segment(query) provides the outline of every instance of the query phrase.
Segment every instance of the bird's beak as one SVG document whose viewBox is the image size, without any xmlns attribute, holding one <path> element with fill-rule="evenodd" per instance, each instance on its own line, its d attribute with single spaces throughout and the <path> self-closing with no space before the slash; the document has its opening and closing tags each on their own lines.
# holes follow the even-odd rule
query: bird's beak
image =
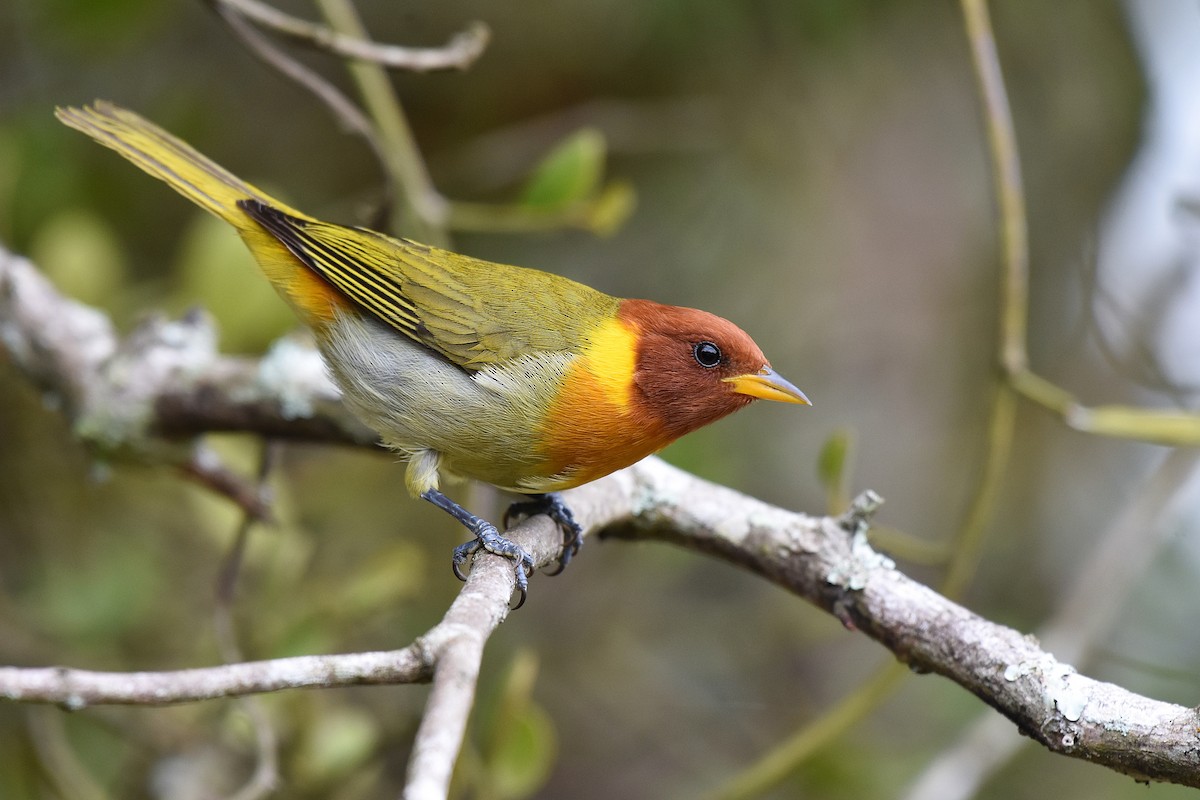
<svg viewBox="0 0 1200 800">
<path fill-rule="evenodd" d="M 812 405 L 802 391 L 781 376 L 767 365 L 757 372 L 723 379 L 732 385 L 733 391 L 759 399 L 807 405 Z"/>
</svg>

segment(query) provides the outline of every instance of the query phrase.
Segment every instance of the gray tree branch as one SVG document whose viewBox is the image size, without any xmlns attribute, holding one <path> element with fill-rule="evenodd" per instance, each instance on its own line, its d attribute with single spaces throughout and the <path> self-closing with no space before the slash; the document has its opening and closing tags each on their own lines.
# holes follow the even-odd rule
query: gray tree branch
<svg viewBox="0 0 1200 800">
<path fill-rule="evenodd" d="M 1200 786 L 1200 717 L 1193 709 L 1154 700 L 1079 674 L 1023 634 L 982 618 L 900 573 L 889 559 L 870 548 L 864 530 L 876 500 L 865 494 L 846 518 L 817 518 L 790 512 L 699 479 L 652 458 L 565 495 L 588 535 L 667 541 L 735 563 L 814 603 L 884 645 L 915 671 L 941 674 L 978 696 L 1051 751 L 1094 762 L 1141 779 Z M 277 415 L 264 429 L 267 435 L 321 433 L 317 438 L 367 445 L 374 438 L 347 417 L 312 350 L 282 345 L 256 363 L 216 355 L 210 330 L 198 314 L 179 322 L 156 322 L 118 342 L 103 315 L 58 295 L 27 261 L 0 250 L 0 340 L 14 365 L 42 390 L 62 399 L 67 416 L 88 442 L 151 452 L 171 426 L 160 417 L 186 405 L 189 432 L 254 428 L 254 421 Z M 175 672 L 118 674 L 55 668 L 0 668 L 0 697 L 80 708 L 99 703 L 163 704 L 292 688 L 434 681 L 410 761 L 408 798 L 443 797 L 461 744 L 486 639 L 506 615 L 514 578 L 510 563 L 491 556 L 479 558 L 465 586 L 439 625 L 400 651 L 281 659 Z M 555 557 L 560 535 L 545 517 L 523 522 L 510 534 L 544 566 Z M 205 426 L 206 408 L 220 409 Z"/>
</svg>

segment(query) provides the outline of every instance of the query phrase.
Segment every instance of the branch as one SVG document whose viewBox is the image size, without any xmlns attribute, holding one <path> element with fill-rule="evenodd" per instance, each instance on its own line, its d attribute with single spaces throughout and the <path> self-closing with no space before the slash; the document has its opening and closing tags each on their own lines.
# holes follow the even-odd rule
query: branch
<svg viewBox="0 0 1200 800">
<path fill-rule="evenodd" d="M 383 167 L 396 203 L 387 228 L 394 234 L 404 234 L 434 246 L 449 247 L 450 243 L 445 226 L 447 202 L 434 185 L 400 101 L 387 73 L 377 64 L 366 61 L 353 61 L 346 65 L 356 85 L 383 151 Z M 351 0 L 316 0 L 317 5 L 331 26 L 341 34 L 366 38 L 367 32 Z"/>
<path fill-rule="evenodd" d="M 1137 585 L 1169 541 L 1196 490 L 1195 467 L 1200 454 L 1193 450 L 1180 449 L 1168 452 L 1156 471 L 1112 523 L 1088 554 L 1079 557 L 1076 571 L 1055 614 L 1042 625 L 1037 634 L 1044 646 L 1074 664 L 1091 661 L 1097 645 L 1118 617 Z M 931 761 L 904 794 L 906 800 L 935 797 L 945 800 L 967 800 L 1027 743 L 1015 735 L 1004 719 L 991 714 L 977 718 L 945 752 Z"/>
<path fill-rule="evenodd" d="M 301 43 L 345 59 L 374 63 L 388 68 L 424 72 L 454 69 L 464 70 L 470 67 L 483 53 L 490 38 L 490 29 L 483 22 L 472 22 L 462 31 L 454 35 L 442 48 L 426 48 L 379 44 L 364 37 L 349 36 L 322 25 L 294 17 L 257 0 L 206 0 L 221 9 L 227 9 L 263 28 Z"/>
<path fill-rule="evenodd" d="M 218 0 L 213 7 L 216 13 L 229 27 L 234 36 L 240 40 L 255 57 L 317 98 L 333 115 L 343 130 L 361 137 L 368 146 L 383 171 L 387 175 L 388 156 L 369 119 L 344 93 L 314 70 L 291 57 L 238 13 L 230 3 Z M 387 181 L 384 205 L 390 207 L 395 188 Z"/>
<path fill-rule="evenodd" d="M 935 672 L 958 683 L 1009 718 L 1021 731 L 1054 752 L 1096 762 L 1135 777 L 1200 787 L 1200 754 L 1194 734 L 1200 719 L 1194 710 L 1150 699 L 1081 675 L 1017 631 L 987 621 L 897 571 L 891 561 L 870 548 L 863 531 L 869 508 L 860 505 L 846 518 L 814 518 L 780 509 L 651 460 L 565 494 L 567 502 L 590 535 L 667 541 L 738 564 L 804 598 L 884 645 L 917 672 Z M 278 415 L 269 427 L 367 446 L 374 438 L 348 419 L 314 351 L 282 344 L 257 363 L 228 359 L 213 352 L 211 327 L 197 314 L 178 322 L 154 321 L 120 342 L 100 313 L 58 295 L 27 261 L 0 250 L 0 340 L 15 365 L 44 390 L 58 395 L 76 428 L 93 441 L 155 453 L 164 398 L 194 392 L 191 432 L 203 431 L 205 409 L 218 409 L 210 429 L 228 429 L 228 410 L 250 403 L 257 412 L 243 421 Z M 440 623 L 408 647 L 394 652 L 300 657 L 163 673 L 101 673 L 58 668 L 0 668 L 0 697 L 80 708 L 99 703 L 165 704 L 294 688 L 434 681 L 411 759 L 408 797 L 431 797 L 444 790 L 462 739 L 485 641 L 506 614 L 514 579 L 510 563 L 487 555 L 478 559 L 464 588 Z M 546 517 L 534 517 L 509 532 L 543 566 L 555 558 L 560 535 Z"/>
<path fill-rule="evenodd" d="M 881 643 L 915 672 L 932 672 L 951 679 L 1002 713 L 1023 733 L 1054 752 L 1098 763 L 1141 780 L 1161 780 L 1200 788 L 1200 756 L 1195 733 L 1200 720 L 1197 710 L 1140 696 L 1115 685 L 1087 678 L 1040 647 L 1034 638 L 986 620 L 897 571 L 889 560 L 870 549 L 861 535 L 846 533 L 841 520 L 808 517 L 779 509 L 651 460 L 566 495 L 572 506 L 585 491 L 589 502 L 626 510 L 628 517 L 613 516 L 611 535 L 662 540 L 709 553 L 749 569 L 817 605 Z"/>
<path fill-rule="evenodd" d="M 103 313 L 61 295 L 29 261 L 0 248 L 0 342 L 14 365 L 55 405 L 61 409 L 83 441 L 106 450 L 161 451 L 163 443 L 217 431 L 250 431 L 274 438 L 346 443 L 373 447 L 378 437 L 347 412 L 315 349 L 292 338 L 280 339 L 261 360 L 219 355 L 212 319 L 196 311 L 175 322 L 155 315 L 122 340 Z"/>
<path fill-rule="evenodd" d="M 1023 732 L 1052 751 L 1098 763 L 1138 778 L 1200 786 L 1200 753 L 1195 746 L 1196 710 L 1147 698 L 1079 674 L 1019 632 L 985 620 L 897 571 L 890 560 L 869 548 L 861 531 L 847 532 L 844 519 L 816 518 L 789 512 L 697 478 L 653 458 L 565 495 L 589 535 L 668 541 L 739 564 L 819 606 L 883 644 L 914 671 L 937 673 L 958 683 L 1009 718 Z M 484 642 L 506 614 L 514 577 L 508 563 L 490 556 L 480 560 L 442 622 L 407 648 L 393 652 L 301 657 L 163 673 L 100 673 L 57 668 L 0 668 L 0 696 L 15 700 L 58 703 L 75 710 L 98 703 L 162 704 L 296 688 L 420 682 L 434 678 L 434 688 L 414 746 L 409 787 L 445 786 L 466 724 Z M 512 538 L 533 551 L 538 565 L 548 565 L 555 556 L 558 532 L 540 516 L 513 529 Z M 434 796 L 430 787 L 410 796 Z"/>
</svg>

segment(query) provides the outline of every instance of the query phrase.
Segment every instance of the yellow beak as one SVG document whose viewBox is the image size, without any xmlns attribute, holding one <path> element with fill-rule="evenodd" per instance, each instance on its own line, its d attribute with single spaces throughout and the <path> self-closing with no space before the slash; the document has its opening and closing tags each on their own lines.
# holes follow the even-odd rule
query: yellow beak
<svg viewBox="0 0 1200 800">
<path fill-rule="evenodd" d="M 722 379 L 726 382 L 732 384 L 733 391 L 756 398 L 774 401 L 810 405 L 811 403 L 802 391 L 781 376 L 768 366 L 764 366 L 759 372 Z"/>
</svg>

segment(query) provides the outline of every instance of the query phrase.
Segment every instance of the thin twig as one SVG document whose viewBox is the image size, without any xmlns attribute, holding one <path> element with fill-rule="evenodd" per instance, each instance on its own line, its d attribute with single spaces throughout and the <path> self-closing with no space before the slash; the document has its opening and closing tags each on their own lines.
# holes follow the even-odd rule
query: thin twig
<svg viewBox="0 0 1200 800">
<path fill-rule="evenodd" d="M 418 647 L 411 646 L 397 651 L 297 657 L 173 671 L 116 673 L 56 667 L 32 668 L 0 667 L 0 698 L 22 702 L 57 704 L 69 710 L 79 710 L 96 705 L 160 706 L 300 688 L 327 688 L 357 685 L 398 684 L 426 682 L 432 674 L 432 667 Z"/>
<path fill-rule="evenodd" d="M 396 211 L 390 227 L 392 233 L 411 237 L 436 246 L 449 246 L 449 239 L 446 230 L 447 202 L 433 185 L 411 129 L 385 71 L 379 65 L 364 61 L 354 61 L 347 66 L 357 85 L 380 142 L 383 158 L 382 164 L 396 202 Z M 361 38 L 366 38 L 366 31 L 350 0 L 317 0 L 318 6 L 333 28 L 340 33 Z"/>
<path fill-rule="evenodd" d="M 262 520 L 249 513 L 244 513 L 236 530 L 234 540 L 218 574 L 214 612 L 214 630 L 218 648 L 224 663 L 236 663 L 245 660 L 237 639 L 233 616 L 233 607 L 236 585 L 251 531 L 255 524 Z M 273 726 L 260 697 L 241 697 L 240 702 L 250 721 L 255 735 L 256 755 L 255 769 L 251 776 L 228 800 L 258 800 L 273 793 L 279 783 L 278 758 L 278 741 Z M 255 494 L 266 504 L 268 493 L 267 480 L 278 458 L 280 446 L 278 442 L 269 440 L 263 443 Z"/>
<path fill-rule="evenodd" d="M 231 10 L 260 26 L 296 41 L 347 59 L 370 62 L 387 68 L 421 72 L 468 69 L 483 53 L 491 36 L 489 28 L 482 22 L 472 22 L 462 31 L 455 34 L 443 47 L 431 48 L 379 44 L 364 37 L 348 35 L 285 13 L 257 0 L 206 0 Z"/>
<path fill-rule="evenodd" d="M 1025 345 L 1028 297 L 1028 251 L 1024 197 L 1014 130 L 985 0 L 962 0 L 964 22 L 986 123 L 999 222 L 1002 233 L 1002 277 L 997 358 L 1006 377 L 1022 373 L 1028 366 Z M 956 541 L 942 589 L 948 597 L 958 597 L 975 572 L 1011 454 L 1017 407 L 1015 392 L 1008 380 L 999 379 L 994 387 L 983 470 Z"/>
<path fill-rule="evenodd" d="M 203 443 L 197 443 L 190 457 L 179 466 L 180 472 L 190 479 L 210 490 L 231 500 L 241 509 L 246 519 L 255 522 L 272 522 L 270 502 L 261 486 L 252 485 L 240 475 L 226 467 L 215 452 Z"/>
<path fill-rule="evenodd" d="M 1028 237 L 1024 196 L 1014 126 L 990 20 L 986 0 L 961 0 L 964 21 L 986 124 L 1002 238 L 1003 277 L 1001 330 L 999 360 L 1008 374 L 1015 375 L 1027 369 L 1026 337 L 1028 309 Z"/>
<path fill-rule="evenodd" d="M 246 0 L 207 0 L 231 30 L 262 62 L 307 90 L 328 108 L 343 130 L 361 136 L 386 175 L 389 157 L 374 128 L 359 108 L 336 87 L 311 69 L 290 57 L 245 21 L 234 9 L 233 2 L 246 2 Z M 388 182 L 385 187 L 384 206 L 389 209 L 394 200 L 394 187 Z"/>
<path fill-rule="evenodd" d="M 602 194 L 570 205 L 564 208 L 544 209 L 522 205 L 518 203 L 480 203 L 452 201 L 448 204 L 446 221 L 449 228 L 462 232 L 523 233 L 554 231 L 571 228 L 600 233 L 613 226 L 596 211 L 604 211 L 597 204 L 607 199 Z"/>
</svg>

